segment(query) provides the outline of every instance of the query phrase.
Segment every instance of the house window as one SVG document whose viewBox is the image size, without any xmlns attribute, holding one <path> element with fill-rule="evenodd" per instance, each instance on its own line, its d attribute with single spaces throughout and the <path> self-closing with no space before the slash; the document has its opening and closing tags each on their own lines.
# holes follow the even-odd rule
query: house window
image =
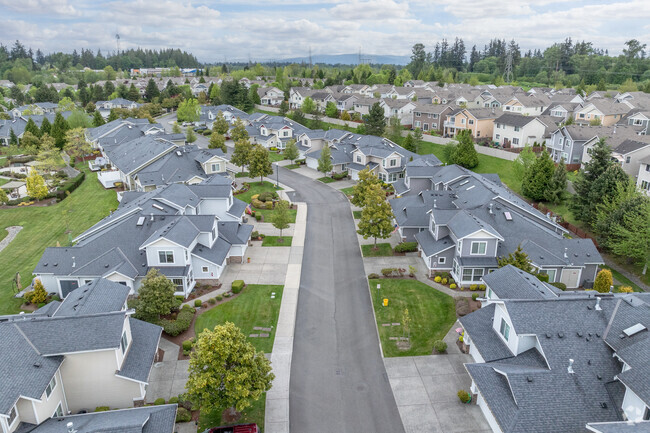
<svg viewBox="0 0 650 433">
<path fill-rule="evenodd" d="M 128 346 L 128 338 L 126 332 L 124 331 L 121 337 L 120 345 L 121 351 L 123 355 L 125 354 Z"/>
<path fill-rule="evenodd" d="M 219 172 L 220 170 L 220 164 L 218 163 L 212 163 L 211 166 L 211 171 L 214 172 Z"/>
<path fill-rule="evenodd" d="M 650 182 L 644 180 L 644 181 L 641 182 L 641 189 L 648 190 L 650 190 Z"/>
<path fill-rule="evenodd" d="M 418 128 L 421 126 L 421 122 L 419 121 L 415 121 L 415 127 Z"/>
<path fill-rule="evenodd" d="M 437 119 L 438 115 L 435 113 L 431 115 L 432 118 Z"/>
<path fill-rule="evenodd" d="M 438 257 L 438 264 L 445 264 L 446 262 L 446 257 Z"/>
<path fill-rule="evenodd" d="M 491 290 L 488 286 L 486 289 L 486 298 L 489 299 L 491 298 L 492 292 L 491 294 Z"/>
<path fill-rule="evenodd" d="M 392 167 L 396 166 L 397 160 L 395 159 L 391 159 L 389 165 Z"/>
<path fill-rule="evenodd" d="M 174 258 L 173 251 L 159 251 L 159 263 L 174 263 Z"/>
<path fill-rule="evenodd" d="M 53 415 L 53 417 L 62 417 L 63 415 L 62 405 L 63 404 L 59 403 L 55 412 Z"/>
<path fill-rule="evenodd" d="M 356 157 L 356 161 L 357 163 L 361 163 L 361 155 L 357 155 Z"/>
<path fill-rule="evenodd" d="M 469 119 L 468 123 L 470 124 L 468 125 L 472 125 L 474 124 L 474 120 L 473 119 Z"/>
<path fill-rule="evenodd" d="M 514 130 L 515 132 L 519 132 L 520 131 L 520 127 L 516 126 L 515 125 Z"/>
<path fill-rule="evenodd" d="M 54 375 L 46 388 L 46 398 L 50 399 L 49 398 L 56 387 L 57 384 L 55 375 Z"/>
<path fill-rule="evenodd" d="M 207 266 L 203 266 L 202 268 L 202 272 L 204 273 L 208 273 L 209 272 L 209 268 Z"/>
<path fill-rule="evenodd" d="M 390 173 L 388 176 L 388 181 L 391 182 L 395 182 L 397 179 L 397 174 L 395 173 Z"/>
<path fill-rule="evenodd" d="M 519 139 L 517 138 L 513 138 L 513 140 L 512 140 L 514 145 L 518 145 L 519 143 Z"/>
<path fill-rule="evenodd" d="M 463 276 L 462 280 L 465 281 L 471 281 L 472 279 L 473 269 L 471 268 L 466 268 L 464 269 L 463 270 Z"/>
<path fill-rule="evenodd" d="M 379 180 L 384 181 L 385 183 L 386 179 L 386 174 L 382 173 L 378 173 L 378 176 Z"/>
<path fill-rule="evenodd" d="M 467 119 L 462 118 L 461 120 L 461 124 L 465 125 L 463 124 L 465 124 L 465 120 Z"/>
<path fill-rule="evenodd" d="M 626 163 L 630 163 L 631 159 L 630 155 L 629 157 L 628 155 L 626 158 Z"/>
<path fill-rule="evenodd" d="M 181 278 L 172 278 L 172 281 L 173 283 L 176 287 L 176 291 L 180 292 L 184 291 L 183 279 Z"/>
<path fill-rule="evenodd" d="M 424 123 L 423 126 L 423 131 L 428 131 L 429 129 L 429 125 L 428 123 Z"/>
<path fill-rule="evenodd" d="M 510 326 L 502 317 L 501 322 L 500 329 L 500 333 L 507 342 L 509 338 Z"/>
<path fill-rule="evenodd" d="M 544 269 L 540 270 L 541 275 L 542 274 L 547 274 L 549 277 L 549 283 L 551 283 L 555 282 L 556 274 L 557 271 L 554 269 L 549 269 L 547 270 Z"/>
<path fill-rule="evenodd" d="M 8 425 L 11 426 L 17 417 L 17 413 L 16 408 L 17 407 L 13 406 L 9 414 L 9 416 Z"/>
<path fill-rule="evenodd" d="M 414 113 L 416 114 L 416 117 L 421 117 L 421 113 L 419 112 Z"/>
<path fill-rule="evenodd" d="M 484 255 L 486 254 L 487 242 L 483 241 L 478 241 L 480 242 L 472 242 L 471 245 L 471 254 L 474 255 Z"/>
<path fill-rule="evenodd" d="M 500 139 L 500 135 L 498 134 L 496 134 L 495 139 L 498 140 Z"/>
<path fill-rule="evenodd" d="M 579 118 L 583 119 L 585 118 L 585 114 L 583 113 L 579 113 Z"/>
</svg>

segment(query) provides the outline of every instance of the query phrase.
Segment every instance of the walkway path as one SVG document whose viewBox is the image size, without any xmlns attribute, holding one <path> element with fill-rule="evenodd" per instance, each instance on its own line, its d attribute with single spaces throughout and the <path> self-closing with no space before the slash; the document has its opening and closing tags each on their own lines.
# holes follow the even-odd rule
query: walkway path
<svg viewBox="0 0 650 433">
<path fill-rule="evenodd" d="M 63 169 L 63 171 L 67 174 L 69 178 L 73 178 L 77 176 L 80 172 L 74 168 L 73 169 L 70 165 L 70 159 L 69 155 L 65 152 L 61 150 L 61 154 L 62 158 L 66 165 Z"/>
<path fill-rule="evenodd" d="M 291 368 L 289 414 L 291 431 L 303 433 L 370 431 L 398 433 L 404 431 L 386 374 L 380 351 L 375 322 L 362 260 L 348 201 L 341 193 L 320 182 L 308 179 L 292 170 L 281 169 L 280 180 L 295 190 L 294 201 L 308 203 L 307 224 L 294 335 Z M 269 412 L 276 410 L 270 406 Z"/>
<path fill-rule="evenodd" d="M 6 237 L 0 241 L 0 252 L 10 244 L 17 235 L 23 228 L 22 226 L 8 226 L 10 227 L 6 227 L 6 229 L 8 233 Z"/>
</svg>

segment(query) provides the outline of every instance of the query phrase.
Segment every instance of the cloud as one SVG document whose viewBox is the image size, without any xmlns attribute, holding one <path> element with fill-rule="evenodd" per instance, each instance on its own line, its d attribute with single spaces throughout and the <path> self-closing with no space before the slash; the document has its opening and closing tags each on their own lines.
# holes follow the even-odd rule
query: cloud
<svg viewBox="0 0 650 433">
<path fill-rule="evenodd" d="M 5 7 L 17 12 L 29 14 L 41 15 L 45 14 L 52 15 L 56 15 L 60 17 L 76 17 L 81 15 L 81 12 L 66 0 L 22 0 L 18 1 L 10 0 L 0 0 L 0 6 Z"/>
</svg>

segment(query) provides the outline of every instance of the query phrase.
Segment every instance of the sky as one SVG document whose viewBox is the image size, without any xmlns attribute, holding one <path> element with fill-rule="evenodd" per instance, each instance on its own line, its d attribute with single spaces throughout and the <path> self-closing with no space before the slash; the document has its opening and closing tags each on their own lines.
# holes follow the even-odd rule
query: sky
<svg viewBox="0 0 650 433">
<path fill-rule="evenodd" d="M 201 62 L 244 61 L 264 61 L 307 56 L 310 49 L 313 54 L 346 54 L 350 53 L 408 55 L 413 45 L 421 41 L 429 51 L 439 39 L 462 37 L 468 49 L 475 44 L 480 48 L 492 38 L 515 39 L 523 50 L 543 48 L 567 38 L 591 41 L 598 48 L 608 49 L 610 54 L 620 54 L 625 41 L 634 38 L 650 45 L 650 0 L 469 0 L 354 0 L 350 1 L 288 0 L 229 0 L 193 2 L 162 0 L 0 0 L 0 42 L 9 46 L 17 39 L 35 50 L 39 48 L 45 53 L 56 51 L 70 52 L 75 48 L 101 49 L 105 54 L 116 50 L 115 34 L 120 34 L 120 48 L 178 48 L 194 53 Z"/>
</svg>

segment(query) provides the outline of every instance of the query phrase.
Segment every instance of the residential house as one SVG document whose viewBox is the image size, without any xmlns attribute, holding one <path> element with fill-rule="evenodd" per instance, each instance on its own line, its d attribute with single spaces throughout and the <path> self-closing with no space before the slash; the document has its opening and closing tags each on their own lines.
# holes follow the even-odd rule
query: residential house
<svg viewBox="0 0 650 433">
<path fill-rule="evenodd" d="M 291 109 L 301 108 L 304 101 L 307 97 L 312 97 L 313 94 L 317 92 L 317 90 L 313 90 L 307 87 L 291 87 L 289 95 L 289 104 Z"/>
<path fill-rule="evenodd" d="M 470 391 L 493 431 L 503 433 L 527 431 L 546 432 L 645 432 L 650 428 L 650 396 L 648 384 L 648 328 L 650 324 L 650 300 L 647 294 L 600 294 L 592 292 L 562 292 L 547 284 L 534 281 L 536 277 L 505 267 L 487 276 L 491 296 L 487 297 L 482 308 L 459 319 L 463 329 L 463 342 L 475 362 L 464 364 L 472 380 Z"/>
<path fill-rule="evenodd" d="M 426 83 L 424 80 L 409 80 L 404 83 L 404 87 L 418 88 L 422 88 L 425 87 Z"/>
<path fill-rule="evenodd" d="M 568 164 L 582 164 L 585 152 L 585 143 L 592 142 L 595 138 L 599 139 L 602 138 L 609 139 L 614 133 L 614 127 L 590 126 L 583 126 L 574 124 L 560 127 L 553 131 L 546 143 L 546 145 L 551 157 L 554 161 L 559 163 L 562 158 Z M 619 125 L 618 130 L 619 136 L 632 137 L 636 135 L 636 131 L 631 127 L 620 127 Z"/>
<path fill-rule="evenodd" d="M 132 293 L 137 292 L 142 280 L 150 269 L 156 268 L 176 285 L 176 294 L 187 297 L 197 282 L 216 283 L 226 266 L 232 262 L 242 263 L 253 226 L 242 224 L 242 217 L 247 204 L 233 197 L 230 179 L 220 176 L 212 176 L 209 180 L 197 185 L 171 184 L 149 192 L 125 192 L 117 210 L 74 239 L 75 246 L 46 248 L 33 273 L 41 280 L 47 291 L 57 293 L 63 297 L 88 280 L 101 277 L 126 285 Z"/>
<path fill-rule="evenodd" d="M 636 183 L 637 187 L 647 195 L 650 196 L 650 156 L 644 158 L 639 160 L 639 168 L 638 172 L 636 176 Z"/>
<path fill-rule="evenodd" d="M 389 84 L 374 84 L 365 90 L 365 96 L 380 99 L 388 98 L 391 91 L 393 90 L 394 86 Z"/>
<path fill-rule="evenodd" d="M 204 125 L 209 129 L 212 129 L 214 121 L 220 113 L 228 123 L 233 124 L 238 119 L 247 119 L 248 114 L 236 108 L 229 105 L 222 104 L 217 106 L 201 106 L 200 118 L 198 123 Z"/>
<path fill-rule="evenodd" d="M 485 108 L 469 109 L 461 108 L 446 114 L 446 118 L 443 124 L 443 134 L 447 137 L 455 137 L 461 130 L 470 130 L 472 136 L 475 140 L 482 139 L 492 139 L 494 128 L 494 122 L 502 113 L 497 111 L 493 108 Z"/>
<path fill-rule="evenodd" d="M 521 148 L 527 145 L 542 144 L 547 130 L 547 126 L 543 121 L 536 117 L 532 117 L 519 114 L 509 113 L 504 113 L 494 121 L 494 128 L 492 140 L 496 143 L 506 148 Z"/>
<path fill-rule="evenodd" d="M 640 134 L 650 135 L 650 109 L 633 109 L 627 116 L 623 118 L 619 124 L 630 125 L 641 129 Z"/>
<path fill-rule="evenodd" d="M 276 87 L 259 87 L 257 90 L 262 105 L 279 106 L 284 99 L 284 92 Z"/>
<path fill-rule="evenodd" d="M 292 139 L 297 139 L 296 137 L 302 133 L 308 131 L 308 128 L 286 117 L 266 115 L 262 113 L 258 113 L 249 117 L 247 129 L 250 139 L 253 144 L 260 144 L 267 148 L 275 147 L 279 149 L 284 149 L 288 141 Z"/>
<path fill-rule="evenodd" d="M 58 109 L 58 104 L 53 103 L 49 102 L 37 102 L 39 103 L 34 103 L 15 108 L 9 112 L 15 117 L 26 115 L 26 116 L 35 115 L 54 114 Z"/>
<path fill-rule="evenodd" d="M 550 116 L 555 119 L 559 122 L 566 122 L 569 118 L 573 118 L 576 110 L 582 107 L 582 105 L 578 103 L 572 102 L 551 102 L 547 109 L 541 114 Z"/>
<path fill-rule="evenodd" d="M 139 103 L 121 98 L 117 98 L 107 101 L 97 101 L 95 105 L 97 110 L 106 118 L 110 114 L 110 110 L 114 108 L 133 109 L 137 108 L 141 106 Z"/>
<path fill-rule="evenodd" d="M 615 126 L 601 135 L 596 136 L 585 142 L 583 147 L 582 164 L 589 162 L 591 158 L 589 151 L 601 138 L 605 138 L 607 143 L 612 150 L 612 156 L 621 166 L 626 173 L 632 177 L 637 176 L 640 168 L 641 161 L 650 155 L 650 135 L 638 135 L 639 128 L 630 126 Z"/>
<path fill-rule="evenodd" d="M 411 123 L 413 129 L 420 128 L 423 132 L 434 131 L 442 131 L 442 124 L 447 115 L 451 113 L 453 109 L 446 105 L 438 105 L 417 103 L 415 108 L 413 109 Z"/>
<path fill-rule="evenodd" d="M 564 236 L 566 230 L 504 187 L 495 175 L 480 175 L 456 165 L 438 167 L 415 161 L 407 163 L 404 179 L 393 184 L 398 197 L 390 201 L 400 235 L 404 241 L 417 241 L 420 253 L 430 275 L 438 271 L 449 271 L 458 285 L 465 286 L 479 283 L 482 277 L 498 267 L 498 258 L 512 253 L 520 246 L 528 256 L 534 268 L 549 274 L 550 282 L 561 282 L 572 288 L 581 287 L 591 287 L 602 260 L 591 239 L 570 239 Z"/>
<path fill-rule="evenodd" d="M 386 98 L 381 100 L 380 105 L 383 108 L 385 117 L 389 119 L 396 116 L 400 121 L 401 125 L 405 126 L 409 125 L 412 119 L 412 113 L 416 106 L 416 103 L 407 99 L 398 99 Z"/>
<path fill-rule="evenodd" d="M 13 131 L 19 142 L 23 135 L 28 120 L 31 118 L 39 128 L 46 117 L 50 123 L 53 123 L 55 118 L 55 114 L 51 113 L 39 115 L 22 115 L 14 117 L 11 119 L 0 119 L 0 145 L 9 145 L 11 137 L 11 131 Z M 61 113 L 66 120 L 72 113 L 71 111 L 61 112 Z"/>
<path fill-rule="evenodd" d="M 358 97 L 354 102 L 353 106 L 353 110 L 361 115 L 361 116 L 368 115 L 371 107 L 376 103 L 380 102 L 380 100 L 375 98 L 369 97 Z"/>
<path fill-rule="evenodd" d="M 336 104 L 337 109 L 340 113 L 344 111 L 353 111 L 355 102 L 359 99 L 359 96 L 357 95 L 345 93 L 333 93 L 328 97 L 327 102 L 332 102 Z"/>
<path fill-rule="evenodd" d="M 137 403 L 143 403 L 151 369 L 157 353 L 162 327 L 132 318 L 133 311 L 126 308 L 129 289 L 123 285 L 103 279 L 89 279 L 86 283 L 71 291 L 62 302 L 54 301 L 30 314 L 0 316 L 0 335 L 5 349 L 0 352 L 0 372 L 3 378 L 0 390 L 0 432 L 4 433 L 29 431 L 52 417 L 62 418 L 73 412 L 92 410 L 96 407 L 128 408 Z M 52 431 L 43 427 L 41 431 Z"/>
<path fill-rule="evenodd" d="M 625 101 L 620 103 L 608 98 L 594 98 L 585 103 L 583 107 L 576 110 L 574 119 L 577 124 L 588 125 L 594 122 L 599 122 L 599 125 L 606 126 L 611 126 L 619 122 L 632 108 L 630 104 Z"/>
<path fill-rule="evenodd" d="M 517 93 L 511 97 L 509 101 L 502 105 L 502 110 L 505 112 L 509 112 L 516 113 L 528 116 L 537 116 L 542 114 L 551 104 L 551 100 L 545 95 L 530 95 L 522 93 Z"/>
</svg>

